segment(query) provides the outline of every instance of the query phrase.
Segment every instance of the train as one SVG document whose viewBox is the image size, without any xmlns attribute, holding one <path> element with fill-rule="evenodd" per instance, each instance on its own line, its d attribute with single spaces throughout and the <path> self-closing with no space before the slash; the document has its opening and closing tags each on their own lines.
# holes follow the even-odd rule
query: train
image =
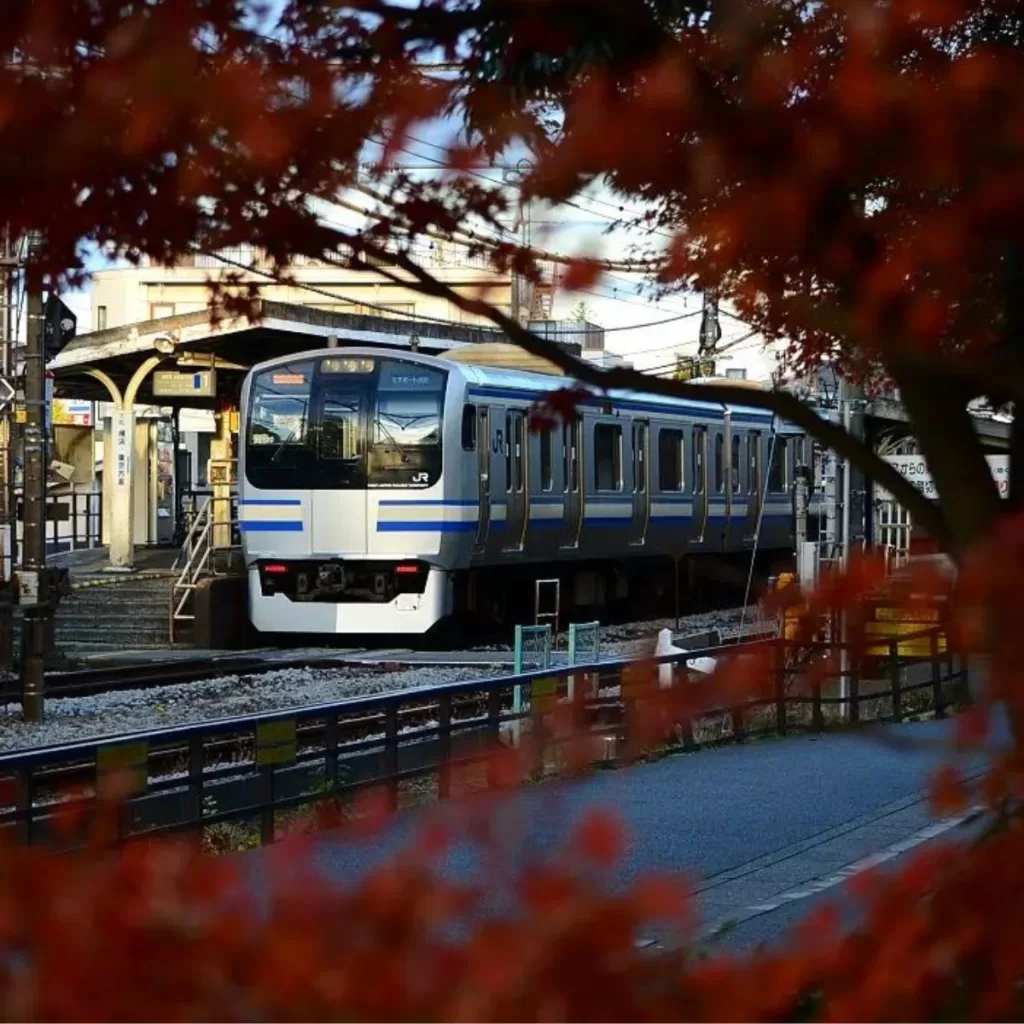
<svg viewBox="0 0 1024 1024">
<path fill-rule="evenodd" d="M 555 374 L 473 363 L 463 351 L 439 357 L 386 347 L 330 348 L 282 356 L 252 367 L 243 384 L 238 471 L 239 524 L 246 568 L 250 622 L 262 634 L 423 635 L 450 623 L 509 621 L 537 594 L 537 580 L 558 580 L 562 616 L 597 614 L 615 604 L 639 612 L 648 595 L 691 586 L 703 560 L 732 558 L 747 566 L 754 555 L 792 557 L 794 541 L 793 477 L 807 457 L 805 433 L 762 409 L 623 391 L 583 393 L 569 414 L 537 424 L 530 416 L 575 382 Z"/>
</svg>

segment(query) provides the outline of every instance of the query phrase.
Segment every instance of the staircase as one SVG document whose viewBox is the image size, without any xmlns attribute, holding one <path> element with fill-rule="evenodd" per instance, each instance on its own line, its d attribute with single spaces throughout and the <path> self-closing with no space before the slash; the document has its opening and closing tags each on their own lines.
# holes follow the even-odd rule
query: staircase
<svg viewBox="0 0 1024 1024">
<path fill-rule="evenodd" d="M 57 609 L 55 638 L 58 649 L 70 658 L 80 654 L 135 650 L 158 650 L 170 648 L 168 605 L 171 585 L 170 574 L 155 577 L 129 578 L 80 585 L 61 601 Z"/>
<path fill-rule="evenodd" d="M 233 575 L 240 571 L 242 564 L 238 530 L 237 495 L 232 495 L 225 505 L 214 506 L 218 499 L 206 498 L 192 513 L 184 542 L 171 570 L 173 579 L 169 589 L 169 639 L 172 644 L 180 642 L 182 638 L 194 626 L 196 592 L 203 580 L 213 576 Z"/>
</svg>

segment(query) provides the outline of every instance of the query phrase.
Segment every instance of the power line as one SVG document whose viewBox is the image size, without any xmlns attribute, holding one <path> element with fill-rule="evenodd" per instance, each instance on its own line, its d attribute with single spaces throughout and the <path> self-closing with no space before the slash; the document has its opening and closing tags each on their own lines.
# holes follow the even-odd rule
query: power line
<svg viewBox="0 0 1024 1024">
<path fill-rule="evenodd" d="M 326 290 L 317 286 L 298 281 L 285 282 L 275 273 L 232 259 L 219 253 L 199 250 L 201 254 L 214 258 L 226 264 L 267 278 L 281 285 L 294 287 L 330 298 L 347 302 L 388 313 L 394 316 L 398 311 L 388 306 Z M 497 334 L 504 334 L 499 328 L 491 326 L 461 323 L 448 319 L 414 313 L 408 317 L 414 321 L 427 321 L 461 328 L 468 327 Z M 622 331 L 643 329 L 698 315 L 701 311 L 692 311 L 687 313 L 654 322 L 608 328 L 601 328 L 605 333 Z M 550 337 L 554 335 L 576 335 L 583 333 L 578 330 L 544 331 L 541 336 Z M 336 261 L 328 258 L 326 262 L 339 266 L 343 266 Z M 410 290 L 415 290 L 415 282 L 409 281 Z"/>
</svg>

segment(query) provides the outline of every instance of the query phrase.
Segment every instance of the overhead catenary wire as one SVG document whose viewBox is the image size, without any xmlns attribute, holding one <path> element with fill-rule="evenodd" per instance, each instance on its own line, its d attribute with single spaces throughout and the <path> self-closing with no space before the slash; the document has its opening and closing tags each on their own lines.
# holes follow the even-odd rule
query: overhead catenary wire
<svg viewBox="0 0 1024 1024">
<path fill-rule="evenodd" d="M 371 302 L 365 299 L 342 294 L 300 281 L 285 281 L 277 274 L 272 271 L 256 267 L 212 251 L 197 250 L 203 255 L 213 258 L 242 270 L 260 275 L 279 284 L 294 287 L 332 299 L 336 299 L 388 313 L 393 316 L 399 311 L 384 304 Z M 437 323 L 447 326 L 476 329 L 502 335 L 500 328 L 483 325 L 470 324 L 422 314 L 412 314 L 409 319 Z M 662 320 L 647 323 L 600 329 L 606 332 L 644 329 L 700 314 L 699 310 Z M 546 331 L 540 336 L 565 335 L 577 335 L 582 332 L 576 328 L 571 330 Z M 341 266 L 340 262 L 328 259 L 326 261 Z M 409 281 L 410 288 L 414 288 L 414 282 Z"/>
</svg>

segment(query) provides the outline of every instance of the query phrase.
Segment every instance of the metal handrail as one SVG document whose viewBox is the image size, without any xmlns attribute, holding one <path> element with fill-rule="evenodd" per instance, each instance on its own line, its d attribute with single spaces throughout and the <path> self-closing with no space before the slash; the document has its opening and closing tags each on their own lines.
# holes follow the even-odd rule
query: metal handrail
<svg viewBox="0 0 1024 1024">
<path fill-rule="evenodd" d="M 181 548 L 172 566 L 171 572 L 177 574 L 171 589 L 169 613 L 169 638 L 171 643 L 175 643 L 175 623 L 194 621 L 195 614 L 186 610 L 202 577 L 219 575 L 214 558 L 215 551 L 222 550 L 234 551 L 238 545 L 232 544 L 226 549 L 217 548 L 214 543 L 215 528 L 222 525 L 229 525 L 233 537 L 237 529 L 238 519 L 233 513 L 236 496 L 225 498 L 206 496 L 192 519 Z M 226 523 L 216 522 L 214 513 L 217 503 L 229 501 L 229 516 Z"/>
<path fill-rule="evenodd" d="M 186 613 L 185 608 L 200 576 L 209 566 L 211 548 L 212 498 L 206 498 L 191 523 L 184 542 L 172 566 L 172 572 L 177 574 L 172 585 L 170 598 L 169 637 L 171 644 L 175 642 L 175 622 L 194 620 L 194 614 Z"/>
</svg>

